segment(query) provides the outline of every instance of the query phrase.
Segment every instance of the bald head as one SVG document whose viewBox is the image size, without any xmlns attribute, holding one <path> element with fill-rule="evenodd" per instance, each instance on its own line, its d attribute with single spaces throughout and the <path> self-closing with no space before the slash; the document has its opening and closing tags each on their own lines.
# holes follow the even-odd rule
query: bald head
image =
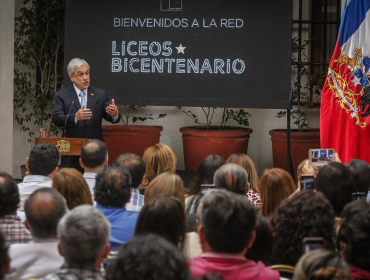
<svg viewBox="0 0 370 280">
<path fill-rule="evenodd" d="M 245 195 L 248 182 L 248 176 L 247 172 L 244 168 L 239 165 L 231 163 L 229 163 L 222 166 L 215 172 L 214 179 L 214 183 L 217 188 L 226 189 L 233 192 L 238 194 Z"/>
<path fill-rule="evenodd" d="M 67 208 L 65 200 L 61 194 L 56 190 L 52 188 L 41 188 L 32 193 L 28 198 L 25 203 L 25 210 L 27 222 L 30 228 L 33 237 L 42 238 L 51 238 L 57 236 L 57 226 L 59 221 L 67 211 Z"/>
<path fill-rule="evenodd" d="M 105 143 L 99 140 L 89 140 L 82 146 L 81 151 L 81 160 L 83 165 L 85 169 L 94 169 L 100 167 L 102 167 L 105 163 L 108 156 L 108 152 L 107 147 Z"/>
</svg>

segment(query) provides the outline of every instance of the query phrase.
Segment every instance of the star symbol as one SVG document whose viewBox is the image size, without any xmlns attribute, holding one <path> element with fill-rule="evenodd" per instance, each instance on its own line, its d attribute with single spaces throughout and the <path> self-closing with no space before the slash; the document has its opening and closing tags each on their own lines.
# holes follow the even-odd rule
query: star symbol
<svg viewBox="0 0 370 280">
<path fill-rule="evenodd" d="M 350 81 L 353 82 L 355 87 L 356 87 L 356 86 L 361 84 L 361 78 L 356 76 L 355 75 L 353 80 Z"/>
<path fill-rule="evenodd" d="M 180 42 L 180 46 L 175 48 L 179 51 L 178 52 L 177 54 L 182 53 L 184 54 L 184 49 L 187 47 L 183 47 L 181 43 Z"/>
</svg>

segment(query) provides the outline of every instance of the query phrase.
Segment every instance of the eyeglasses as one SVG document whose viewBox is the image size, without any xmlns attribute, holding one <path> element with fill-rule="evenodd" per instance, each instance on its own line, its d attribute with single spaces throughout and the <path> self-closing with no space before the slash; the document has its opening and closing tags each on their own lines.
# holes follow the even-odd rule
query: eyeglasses
<svg viewBox="0 0 370 280">
<path fill-rule="evenodd" d="M 85 73 L 80 72 L 76 75 L 78 78 L 82 78 L 84 76 L 89 77 L 89 72 L 85 72 Z"/>
</svg>

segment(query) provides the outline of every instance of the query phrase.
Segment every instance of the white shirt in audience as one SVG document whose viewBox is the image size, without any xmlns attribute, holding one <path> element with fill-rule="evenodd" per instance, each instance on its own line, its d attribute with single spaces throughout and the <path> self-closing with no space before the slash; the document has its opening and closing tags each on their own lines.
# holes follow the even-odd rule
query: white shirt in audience
<svg viewBox="0 0 370 280">
<path fill-rule="evenodd" d="M 5 279 L 16 279 L 41 278 L 47 275 L 55 272 L 61 267 L 64 262 L 64 258 L 60 254 L 58 250 L 58 239 L 41 239 L 35 238 L 30 243 L 24 244 L 14 244 L 9 247 L 8 253 L 11 260 L 10 265 L 10 272 Z"/>
<path fill-rule="evenodd" d="M 86 171 L 83 175 L 83 176 L 87 183 L 89 187 L 90 192 L 91 192 L 92 199 L 94 202 L 94 190 L 96 181 L 96 177 L 97 173 L 87 172 Z"/>
<path fill-rule="evenodd" d="M 20 207 L 17 211 L 24 211 L 24 204 L 26 199 L 36 190 L 40 188 L 47 187 L 52 187 L 52 181 L 53 180 L 48 177 L 40 175 L 28 175 L 24 177 L 23 182 L 19 183 L 18 186 L 20 197 Z"/>
</svg>

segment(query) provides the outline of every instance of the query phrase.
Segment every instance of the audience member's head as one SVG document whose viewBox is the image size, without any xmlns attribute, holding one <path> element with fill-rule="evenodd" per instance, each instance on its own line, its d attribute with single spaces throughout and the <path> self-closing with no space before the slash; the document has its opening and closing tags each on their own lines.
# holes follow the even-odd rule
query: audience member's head
<svg viewBox="0 0 370 280">
<path fill-rule="evenodd" d="M 102 169 L 104 165 L 108 165 L 108 151 L 107 147 L 105 143 L 96 139 L 92 139 L 94 140 L 89 140 L 85 142 L 81 149 L 80 156 L 80 164 L 82 168 L 84 168 L 85 172 L 92 172 L 96 173 Z"/>
<path fill-rule="evenodd" d="M 126 153 L 121 155 L 116 159 L 115 164 L 119 164 L 123 165 L 128 169 L 132 179 L 132 188 L 136 189 L 140 186 L 143 181 L 144 176 L 145 174 L 146 168 L 144 160 L 139 156 L 135 154 L 130 153 Z"/>
<path fill-rule="evenodd" d="M 89 205 L 81 205 L 73 209 L 61 219 L 58 229 L 58 236 L 60 240 L 60 248 L 67 264 L 72 267 L 76 267 L 84 268 L 97 266 L 99 269 L 101 261 L 108 255 L 110 248 L 108 241 L 110 234 L 110 226 L 109 222 L 101 211 Z"/>
<path fill-rule="evenodd" d="M 248 248 L 252 246 L 255 236 L 254 229 L 256 218 L 255 210 L 251 203 L 244 197 L 223 189 L 216 189 L 206 194 L 201 201 L 197 212 L 199 225 L 198 230 L 200 237 L 200 241 L 204 252 L 213 251 L 218 253 L 245 254 Z"/>
<path fill-rule="evenodd" d="M 159 194 L 165 194 L 177 198 L 181 203 L 184 208 L 184 187 L 182 179 L 177 174 L 173 173 L 166 172 L 159 175 L 150 183 L 146 189 L 144 199 L 144 203 L 146 204 L 150 202 L 152 198 Z"/>
<path fill-rule="evenodd" d="M 310 190 L 298 192 L 288 199 L 283 202 L 278 208 L 276 214 L 272 220 L 274 241 L 274 245 L 273 254 L 278 264 L 286 264 L 294 266 L 299 259 L 302 253 L 302 242 L 305 237 L 321 237 L 329 243 L 332 240 L 334 232 L 334 217 L 332 208 L 329 202 L 321 192 L 314 192 Z"/>
<path fill-rule="evenodd" d="M 303 168 L 308 160 L 309 159 L 306 159 L 304 160 L 298 165 L 297 170 L 297 186 L 300 186 L 301 178 L 303 170 Z"/>
<path fill-rule="evenodd" d="M 38 175 L 49 176 L 51 177 L 57 172 L 59 160 L 59 154 L 58 150 L 55 145 L 48 142 L 44 142 L 38 144 L 33 147 L 28 158 L 26 160 L 26 166 L 29 171 L 29 175 Z"/>
<path fill-rule="evenodd" d="M 95 198 L 97 203 L 103 206 L 108 206 L 113 207 L 124 208 L 126 204 L 130 198 L 131 194 L 131 177 L 127 168 L 121 165 L 116 165 L 109 167 L 105 167 L 98 173 L 96 178 L 95 193 Z"/>
<path fill-rule="evenodd" d="M 192 196 L 189 206 L 186 210 L 186 213 L 189 214 L 191 209 L 191 206 L 196 198 L 196 202 L 195 213 L 200 201 L 202 188 L 201 187 L 202 184 L 213 184 L 214 174 L 218 168 L 225 164 L 225 160 L 221 157 L 217 155 L 209 155 L 202 161 L 196 171 L 191 184 L 190 189 L 187 195 Z"/>
<path fill-rule="evenodd" d="M 160 143 L 148 148 L 144 152 L 143 157 L 144 163 L 145 161 L 146 169 L 144 183 L 140 188 L 145 189 L 148 184 L 157 176 L 162 173 L 166 172 L 170 172 L 175 173 L 176 167 L 177 158 L 175 154 L 171 148 L 165 144 L 161 143 Z"/>
<path fill-rule="evenodd" d="M 352 193 L 357 192 L 356 184 L 352 177 L 351 173 L 346 166 L 340 163 L 336 162 L 332 162 L 322 167 L 314 181 L 314 186 L 316 190 L 320 191 L 324 194 L 331 204 L 333 208 L 335 216 L 340 216 L 343 209 L 346 204 L 352 201 Z"/>
<path fill-rule="evenodd" d="M 60 193 L 61 193 L 66 200 L 68 208 L 71 209 L 77 206 L 85 204 L 93 205 L 91 194 L 88 186 L 85 180 L 80 172 L 73 168 L 63 168 L 56 173 L 53 178 L 53 182 L 52 187 L 56 189 Z"/>
<path fill-rule="evenodd" d="M 16 213 L 19 201 L 19 194 L 17 185 L 13 177 L 8 174 L 4 172 L 0 172 L 0 218 L 3 218 L 4 216 Z"/>
<path fill-rule="evenodd" d="M 245 195 L 247 191 L 248 187 L 248 175 L 246 170 L 242 166 L 233 163 L 229 163 L 222 166 L 215 172 L 214 177 L 214 183 L 216 188 L 225 189 L 241 195 Z"/>
<path fill-rule="evenodd" d="M 147 204 L 143 208 L 140 213 L 136 224 L 135 235 L 141 235 L 151 233 L 156 234 L 163 237 L 176 246 L 183 248 L 185 240 L 185 235 L 187 228 L 186 220 L 183 206 L 178 199 L 163 194 L 155 197 Z"/>
<path fill-rule="evenodd" d="M 256 223 L 254 229 L 256 233 L 256 237 L 254 242 L 251 248 L 247 252 L 245 256 L 248 259 L 252 260 L 256 262 L 261 261 L 267 266 L 269 265 L 271 255 L 273 247 L 273 237 L 272 232 L 270 228 L 270 221 L 265 216 L 257 215 Z"/>
<path fill-rule="evenodd" d="M 233 154 L 227 159 L 226 163 L 233 163 L 238 164 L 243 167 L 247 171 L 248 175 L 248 181 L 250 184 L 250 188 L 254 191 L 260 193 L 259 186 L 259 179 L 253 162 L 248 155 L 247 155 L 243 153 L 235 153 L 237 154 Z"/>
<path fill-rule="evenodd" d="M 270 217 L 284 199 L 286 199 L 297 190 L 295 183 L 290 174 L 284 170 L 279 168 L 273 168 L 265 171 L 261 178 L 260 183 L 261 197 L 262 205 L 260 210 L 260 214 L 266 217 Z"/>
<path fill-rule="evenodd" d="M 8 273 L 9 271 L 9 259 L 7 253 L 7 249 L 4 236 L 0 230 L 0 280 L 4 279 L 4 275 Z"/>
<path fill-rule="evenodd" d="M 353 201 L 345 206 L 342 215 L 341 224 L 337 238 L 337 243 L 339 251 L 343 259 L 352 267 L 354 267 L 370 272 L 370 204 L 365 201 Z"/>
<path fill-rule="evenodd" d="M 152 234 L 133 237 L 133 239 L 121 246 L 118 256 L 107 269 L 107 280 L 119 280 L 123 279 L 128 280 L 165 280 L 186 280 L 190 279 L 190 273 L 186 259 L 180 250 L 179 250 L 172 244 L 163 238 Z"/>
<path fill-rule="evenodd" d="M 57 234 L 57 228 L 59 221 L 64 215 L 68 211 L 65 200 L 61 194 L 56 190 L 52 188 L 40 188 L 31 194 L 27 199 L 25 203 L 25 211 L 27 223 L 33 237 L 38 238 L 56 238 Z"/>
<path fill-rule="evenodd" d="M 336 252 L 323 249 L 317 249 L 309 252 L 301 257 L 296 266 L 294 271 L 293 280 L 350 280 L 351 276 L 347 264 L 340 257 Z"/>
<path fill-rule="evenodd" d="M 346 165 L 352 175 L 353 178 L 357 186 L 357 191 L 367 193 L 370 189 L 370 165 L 366 162 L 362 160 L 358 159 L 353 159 Z"/>
</svg>

